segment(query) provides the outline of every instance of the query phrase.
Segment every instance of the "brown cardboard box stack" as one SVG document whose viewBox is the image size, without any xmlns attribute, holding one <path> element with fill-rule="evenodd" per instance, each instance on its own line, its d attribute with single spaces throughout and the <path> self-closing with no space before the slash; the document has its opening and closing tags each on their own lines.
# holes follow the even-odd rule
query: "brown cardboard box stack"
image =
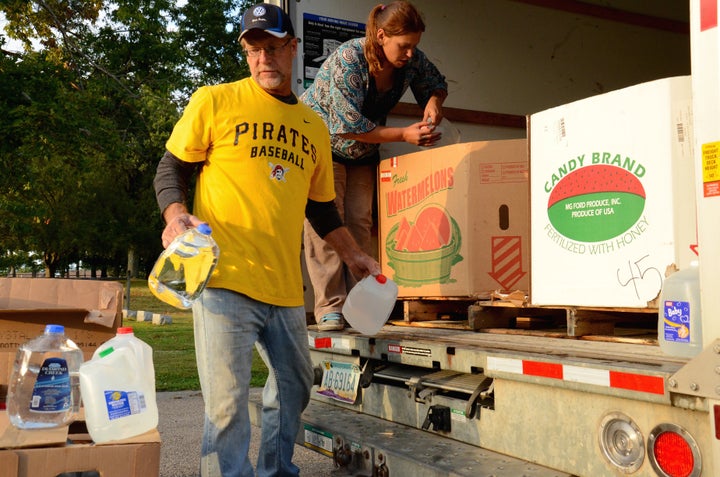
<svg viewBox="0 0 720 477">
<path fill-rule="evenodd" d="M 3 391 L 0 401 L 4 402 L 16 352 L 21 344 L 43 333 L 46 324 L 59 324 L 64 326 L 66 335 L 82 349 L 86 360 L 90 358 L 99 345 L 113 337 L 121 323 L 123 290 L 119 282 L 107 281 L 60 279 L 0 278 L 0 385 Z M 156 430 L 130 439 L 99 445 L 93 444 L 81 420 L 68 427 L 46 430 L 20 431 L 11 426 L 5 410 L 0 411 L 0 477 L 53 477 L 66 472 L 96 471 L 104 477 L 153 477 L 159 474 L 160 438 Z"/>
<path fill-rule="evenodd" d="M 527 143 L 525 139 L 461 143 L 386 159 L 379 164 L 379 197 L 378 201 L 380 261 L 384 274 L 397 281 L 400 298 L 427 297 L 486 297 L 495 291 L 529 290 L 529 279 L 528 158 Z"/>
</svg>

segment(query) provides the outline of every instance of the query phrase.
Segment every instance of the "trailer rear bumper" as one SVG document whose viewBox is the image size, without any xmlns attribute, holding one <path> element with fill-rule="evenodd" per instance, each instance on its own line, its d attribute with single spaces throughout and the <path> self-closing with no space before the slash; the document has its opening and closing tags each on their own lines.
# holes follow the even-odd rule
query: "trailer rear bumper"
<svg viewBox="0 0 720 477">
<path fill-rule="evenodd" d="M 337 468 L 337 475 L 370 476 L 374 475 L 428 477 L 451 476 L 456 477 L 486 475 L 493 475 L 497 477 L 516 477 L 520 475 L 531 477 L 570 477 L 571 475 L 441 436 L 330 404 L 312 400 L 302 416 L 303 427 L 297 438 L 297 443 L 333 459 Z M 262 389 L 252 389 L 249 407 L 252 424 L 261 427 Z"/>
</svg>

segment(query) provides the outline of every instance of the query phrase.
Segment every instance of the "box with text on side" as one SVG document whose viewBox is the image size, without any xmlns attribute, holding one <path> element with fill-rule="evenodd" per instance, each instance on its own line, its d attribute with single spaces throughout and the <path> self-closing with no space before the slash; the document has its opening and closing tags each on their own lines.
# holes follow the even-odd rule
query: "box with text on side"
<svg viewBox="0 0 720 477">
<path fill-rule="evenodd" d="M 89 359 L 98 346 L 114 336 L 122 318 L 123 288 L 118 282 L 89 280 L 10 278 L 0 278 L 0 388 L 2 392 L 0 400 L 4 404 L 14 361 L 18 348 L 24 343 L 42 334 L 46 324 L 58 324 L 65 326 L 65 333 L 83 352 L 85 361 Z M 67 434 L 67 428 L 47 432 L 41 431 L 24 431 L 13 429 L 6 418 L 0 420 L 0 447 L 21 447 L 63 443 Z"/>
<path fill-rule="evenodd" d="M 20 278 L 0 278 L 0 384 L 7 384 L 15 354 L 20 345 L 42 334 L 46 324 L 57 324 L 65 326 L 65 333 L 84 353 L 87 360 L 99 345 L 113 337 L 122 319 L 123 289 L 119 282 L 109 281 L 70 279 Z"/>
<path fill-rule="evenodd" d="M 527 142 L 523 139 L 464 143 L 435 148 L 382 160 L 379 166 L 378 210 L 380 262 L 384 273 L 398 284 L 400 297 L 487 297 L 494 291 L 527 290 L 529 285 L 527 271 L 529 264 L 528 175 Z"/>
<path fill-rule="evenodd" d="M 66 445 L 47 447 L 0 450 L 0 477 L 56 477 L 60 475 L 96 475 L 104 477 L 155 477 L 159 476 L 161 440 L 158 431 L 154 430 L 133 438 L 99 445 L 93 444 L 89 436 L 80 429 L 76 432 L 72 425 Z"/>
<path fill-rule="evenodd" d="M 675 77 L 645 83 L 589 98 L 531 115 L 529 123 L 530 155 L 531 239 L 531 272 L 530 303 L 540 305 L 563 305 L 642 308 L 655 307 L 668 267 L 685 268 L 695 257 L 696 229 L 691 90 L 691 77 Z"/>
</svg>

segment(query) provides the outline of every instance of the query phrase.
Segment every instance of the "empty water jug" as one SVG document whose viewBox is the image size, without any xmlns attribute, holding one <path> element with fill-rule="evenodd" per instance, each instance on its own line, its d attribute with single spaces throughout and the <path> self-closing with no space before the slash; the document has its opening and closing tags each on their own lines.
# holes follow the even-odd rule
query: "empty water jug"
<svg viewBox="0 0 720 477">
<path fill-rule="evenodd" d="M 384 275 L 380 274 L 376 276 L 369 275 L 358 282 L 349 292 L 342 310 L 344 316 L 352 328 L 366 335 L 375 335 L 387 321 L 396 303 L 398 288 L 395 282 Z"/>
</svg>

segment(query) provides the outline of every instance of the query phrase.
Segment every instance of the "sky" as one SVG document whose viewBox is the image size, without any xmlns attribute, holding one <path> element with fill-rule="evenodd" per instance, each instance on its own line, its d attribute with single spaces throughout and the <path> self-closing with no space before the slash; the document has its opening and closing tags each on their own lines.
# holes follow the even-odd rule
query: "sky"
<svg viewBox="0 0 720 477">
<path fill-rule="evenodd" d="M 19 41 L 11 40 L 6 36 L 5 31 L 5 26 L 7 23 L 6 17 L 5 17 L 4 13 L 0 12 L 0 34 L 4 38 L 6 43 L 3 48 L 7 50 L 18 52 L 22 52 L 22 46 Z"/>
<path fill-rule="evenodd" d="M 0 34 L 5 40 L 4 49 L 20 53 L 23 50 L 22 43 L 16 40 L 12 40 L 8 38 L 5 32 L 5 26 L 7 22 L 6 18 L 3 12 L 0 12 Z M 187 4 L 188 0 L 176 0 L 176 6 L 181 7 Z"/>
</svg>

